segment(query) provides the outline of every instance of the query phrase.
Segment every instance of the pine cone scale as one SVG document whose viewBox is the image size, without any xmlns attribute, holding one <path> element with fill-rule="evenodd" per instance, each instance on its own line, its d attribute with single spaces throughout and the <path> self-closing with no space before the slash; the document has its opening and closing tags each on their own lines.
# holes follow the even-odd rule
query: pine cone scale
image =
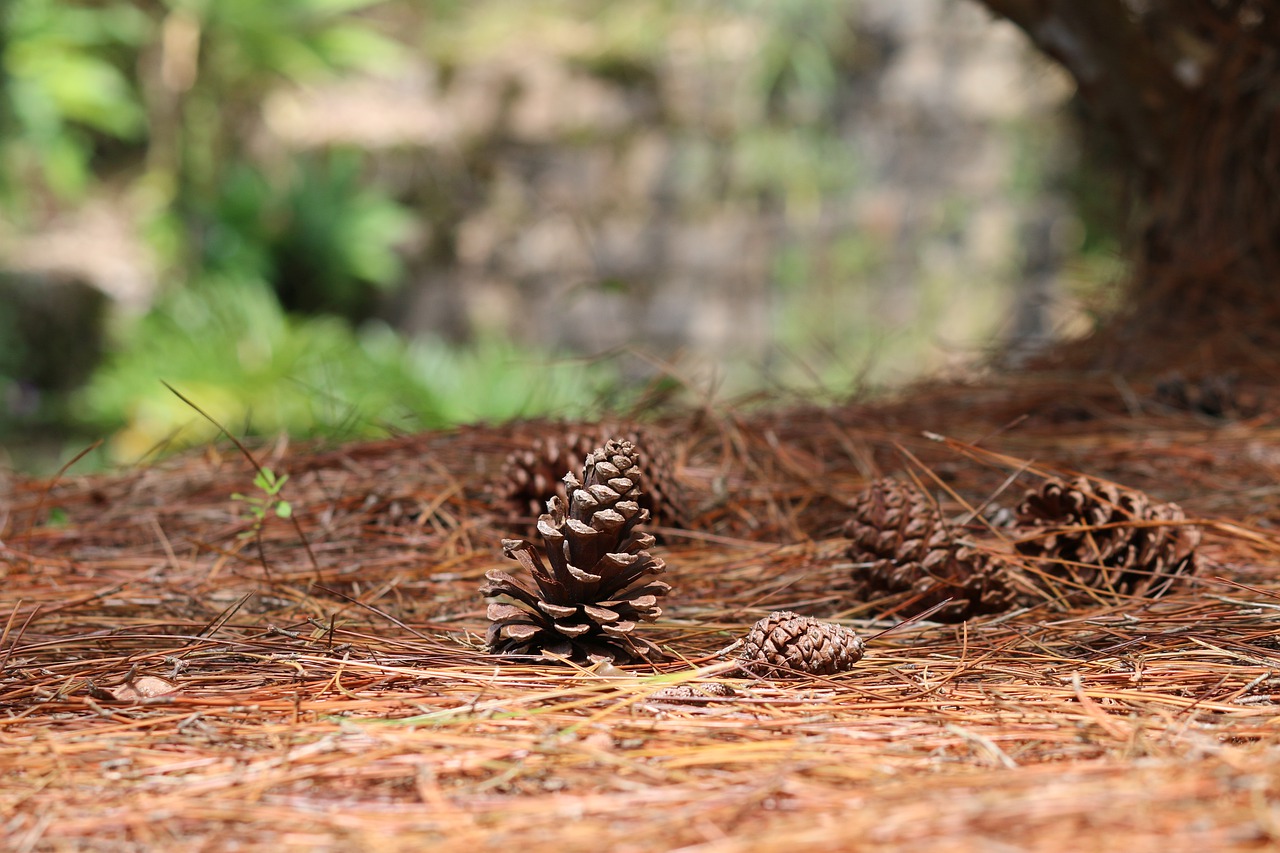
<svg viewBox="0 0 1280 853">
<path fill-rule="evenodd" d="M 523 608 L 498 602 L 491 602 L 487 608 L 487 617 L 494 622 L 512 620 L 523 618 L 526 612 Z"/>
<path fill-rule="evenodd" d="M 574 615 L 578 612 L 578 608 L 570 605 L 559 605 L 544 601 L 539 601 L 537 604 L 538 609 L 555 619 L 565 619 Z"/>
<path fill-rule="evenodd" d="M 583 605 L 582 610 L 595 621 L 602 624 L 616 622 L 622 617 L 618 611 L 599 606 Z"/>
<path fill-rule="evenodd" d="M 530 623 L 507 622 L 503 624 L 494 623 L 492 632 L 502 639 L 521 641 L 529 639 L 538 633 L 538 626 Z"/>
</svg>

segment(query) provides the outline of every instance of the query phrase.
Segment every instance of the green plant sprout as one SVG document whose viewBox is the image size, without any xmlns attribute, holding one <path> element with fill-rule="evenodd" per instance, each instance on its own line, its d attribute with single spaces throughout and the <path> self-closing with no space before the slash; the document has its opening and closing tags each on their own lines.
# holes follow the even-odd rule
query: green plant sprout
<svg viewBox="0 0 1280 853">
<path fill-rule="evenodd" d="M 289 478 L 289 474 L 283 474 L 277 477 L 271 468 L 263 467 L 258 472 L 252 483 L 263 493 L 259 495 L 247 495 L 237 492 L 232 494 L 232 500 L 244 502 L 246 510 L 245 518 L 252 519 L 252 527 L 238 535 L 241 540 L 258 536 L 269 513 L 281 519 L 292 518 L 292 508 L 290 503 L 279 496 L 282 487 Z"/>
</svg>

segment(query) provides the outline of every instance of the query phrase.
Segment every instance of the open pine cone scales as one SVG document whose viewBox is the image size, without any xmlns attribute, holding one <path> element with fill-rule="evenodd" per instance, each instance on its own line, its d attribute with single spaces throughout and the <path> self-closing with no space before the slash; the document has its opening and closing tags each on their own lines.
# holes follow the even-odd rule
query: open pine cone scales
<svg viewBox="0 0 1280 853">
<path fill-rule="evenodd" d="M 976 616 L 1004 611 L 1014 603 L 1015 592 L 1005 570 L 984 553 L 965 544 L 948 524 L 928 496 L 908 483 L 887 479 L 875 480 L 853 501 L 845 532 L 851 541 L 847 553 L 856 566 L 853 572 L 853 596 L 860 601 L 894 595 L 893 612 L 908 616 L 923 612 L 946 600 L 952 600 L 929 618 L 945 622 L 959 622 Z"/>
<path fill-rule="evenodd" d="M 848 670 L 863 657 L 864 643 L 852 629 L 786 611 L 776 611 L 754 623 L 744 640 L 740 656 L 743 670 L 765 674 L 796 674 L 829 675 Z"/>
<path fill-rule="evenodd" d="M 644 447 L 645 458 L 638 460 L 645 471 L 647 484 L 637 501 L 649 512 L 652 522 L 682 527 L 687 521 L 684 492 L 675 474 L 675 462 L 659 442 L 650 440 L 637 429 L 610 430 L 605 427 L 566 428 L 562 432 L 536 438 L 526 447 L 509 454 L 499 475 L 490 488 L 500 502 L 513 512 L 521 515 L 537 517 L 546 510 L 547 502 L 554 496 L 567 497 L 563 473 L 579 469 L 585 458 L 611 435 L 619 436 L 637 448 Z"/>
<path fill-rule="evenodd" d="M 1081 476 L 1069 482 L 1054 477 L 1028 494 L 1016 512 L 1023 537 L 1014 545 L 1019 553 L 1038 560 L 1039 568 L 1047 577 L 1064 579 L 1077 589 L 1086 587 L 1117 594 L 1158 597 L 1186 576 L 1196 573 L 1198 566 L 1195 550 L 1201 538 L 1197 527 L 1183 523 L 1185 515 L 1175 503 L 1154 503 L 1145 494 L 1106 483 L 1092 483 Z"/>
<path fill-rule="evenodd" d="M 655 645 L 633 634 L 638 623 L 654 620 L 662 613 L 656 602 L 671 589 L 665 582 L 646 579 L 665 571 L 665 562 L 649 553 L 654 537 L 637 529 L 649 516 L 639 505 L 641 474 L 636 447 L 629 441 L 610 440 L 600 449 L 588 454 L 581 481 L 571 473 L 565 476 L 566 498 L 553 497 L 536 525 L 545 547 L 545 561 L 533 543 L 518 539 L 503 540 L 504 553 L 528 571 L 535 585 L 532 589 L 504 571 L 489 571 L 481 593 L 489 597 L 506 596 L 517 603 L 491 602 L 489 608 L 488 648 L 507 655 L 560 656 L 574 659 L 628 661 L 663 657 Z"/>
</svg>

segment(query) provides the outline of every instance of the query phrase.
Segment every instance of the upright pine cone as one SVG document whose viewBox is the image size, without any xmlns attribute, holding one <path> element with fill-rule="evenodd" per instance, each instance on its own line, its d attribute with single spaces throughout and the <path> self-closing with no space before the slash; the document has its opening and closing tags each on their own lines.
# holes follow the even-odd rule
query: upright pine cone
<svg viewBox="0 0 1280 853">
<path fill-rule="evenodd" d="M 1022 537 L 1014 546 L 1019 553 L 1037 559 L 1040 570 L 1049 576 L 1066 580 L 1076 587 L 1086 587 L 1117 594 L 1159 597 L 1181 579 L 1198 571 L 1195 550 L 1200 540 L 1200 531 L 1192 525 L 1177 523 L 1186 519 L 1182 510 L 1174 503 L 1153 503 L 1145 494 L 1106 483 L 1094 484 L 1082 477 L 1068 482 L 1055 478 L 1047 480 L 1039 489 L 1030 491 L 1016 512 Z"/>
<path fill-rule="evenodd" d="M 510 655 L 540 655 L 545 652 L 580 660 L 628 662 L 637 659 L 660 659 L 663 655 L 655 645 L 633 634 L 638 622 L 655 620 L 661 613 L 656 601 L 671 589 L 665 582 L 644 579 L 664 572 L 665 562 L 649 553 L 654 537 L 637 529 L 649 516 L 639 505 L 641 474 L 636 447 L 629 441 L 610 440 L 587 456 L 581 481 L 571 472 L 564 477 L 567 497 L 554 496 L 536 526 L 545 546 L 546 564 L 533 544 L 519 539 L 503 540 L 504 554 L 520 563 L 533 577 L 534 590 L 499 569 L 490 571 L 480 593 L 488 597 L 507 596 L 518 604 L 493 602 L 488 605 L 489 628 L 487 641 L 490 651 Z"/>
<path fill-rule="evenodd" d="M 745 638 L 740 656 L 743 670 L 768 674 L 801 674 L 828 675 L 849 670 L 863 657 L 864 643 L 852 629 L 786 611 L 776 611 L 754 623 Z"/>
<path fill-rule="evenodd" d="M 864 601 L 891 594 L 902 600 L 894 612 L 909 616 L 920 613 L 949 598 L 953 600 L 929 618 L 945 622 L 960 622 L 975 616 L 1004 611 L 1014 603 L 1015 593 L 1006 573 L 983 553 L 961 542 L 926 495 L 912 485 L 891 479 L 874 480 L 853 502 L 845 533 L 851 540 L 847 555 L 858 565 L 853 572 L 854 597 Z"/>
<path fill-rule="evenodd" d="M 500 502 L 516 515 L 537 517 L 546 511 L 548 501 L 554 496 L 567 497 L 563 472 L 578 470 L 587 456 L 610 436 L 618 436 L 636 446 L 648 448 L 640 462 L 646 472 L 647 488 L 639 497 L 641 508 L 648 510 L 653 523 L 674 526 L 686 526 L 685 495 L 676 477 L 674 460 L 660 442 L 646 440 L 639 429 L 614 430 L 602 425 L 596 428 L 568 428 L 563 432 L 534 439 L 528 447 L 510 453 L 499 476 L 490 488 Z"/>
</svg>

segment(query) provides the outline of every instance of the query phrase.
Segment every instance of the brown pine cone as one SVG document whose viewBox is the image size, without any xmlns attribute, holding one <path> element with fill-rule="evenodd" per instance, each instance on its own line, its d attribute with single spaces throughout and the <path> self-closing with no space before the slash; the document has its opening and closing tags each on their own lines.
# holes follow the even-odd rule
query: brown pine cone
<svg viewBox="0 0 1280 853">
<path fill-rule="evenodd" d="M 1232 374 L 1208 374 L 1196 380 L 1189 380 L 1176 371 L 1155 380 L 1153 397 L 1156 402 L 1168 407 L 1197 413 L 1217 418 L 1240 417 L 1249 417 L 1257 414 L 1260 408 L 1257 397 L 1240 393 L 1236 377 Z"/>
<path fill-rule="evenodd" d="M 774 675 L 829 675 L 849 670 L 863 657 L 864 643 L 852 629 L 786 611 L 776 611 L 756 622 L 748 632 L 740 655 L 743 669 L 749 672 Z"/>
<path fill-rule="evenodd" d="M 653 435 L 651 430 L 602 424 L 597 426 L 569 427 L 534 439 L 529 446 L 509 454 L 500 472 L 488 488 L 499 504 L 515 515 L 536 518 L 547 511 L 547 503 L 553 496 L 566 497 L 564 472 L 580 470 L 585 458 L 611 436 L 628 441 L 638 448 L 646 448 L 646 457 L 639 460 L 646 473 L 647 488 L 639 499 L 641 507 L 649 511 L 652 524 L 679 527 L 687 526 L 686 495 L 676 475 L 676 464 L 665 442 Z"/>
<path fill-rule="evenodd" d="M 581 482 L 571 473 L 565 477 L 567 498 L 553 497 L 536 527 L 544 543 L 546 562 L 532 543 L 517 539 L 503 540 L 504 553 L 527 569 L 536 586 L 532 589 L 503 571 L 491 570 L 481 591 L 484 596 L 506 596 L 518 603 L 492 602 L 487 610 L 491 623 L 487 639 L 489 650 L 503 655 L 560 656 L 579 660 L 627 662 L 638 659 L 655 660 L 664 656 L 654 644 L 633 634 L 638 622 L 653 621 L 662 613 L 656 602 L 671 589 L 665 582 L 645 579 L 665 571 L 665 562 L 649 553 L 653 537 L 637 529 L 649 516 L 639 505 L 641 475 L 636 448 L 628 441 L 612 441 L 588 455 Z"/>
<path fill-rule="evenodd" d="M 871 600 L 887 595 L 894 596 L 893 612 L 908 616 L 921 613 L 948 599 L 952 600 L 929 618 L 942 622 L 959 622 L 981 615 L 1002 612 L 1015 604 L 1015 591 L 1006 570 L 982 552 L 964 543 L 947 523 L 929 497 L 910 484 L 889 479 L 874 480 L 853 502 L 845 533 L 851 540 L 847 555 L 856 564 L 853 573 L 853 597 L 859 600 Z"/>
<path fill-rule="evenodd" d="M 1154 503 L 1145 494 L 1106 483 L 1092 483 L 1082 476 L 1069 482 L 1052 477 L 1036 490 L 1029 491 L 1017 512 L 1021 538 L 1014 546 L 1019 553 L 1037 560 L 1038 569 L 1051 579 L 1062 579 L 1075 589 L 1088 588 L 1119 595 L 1158 597 L 1198 569 L 1196 550 L 1201 534 L 1197 527 L 1183 523 L 1185 515 L 1175 503 Z"/>
</svg>

